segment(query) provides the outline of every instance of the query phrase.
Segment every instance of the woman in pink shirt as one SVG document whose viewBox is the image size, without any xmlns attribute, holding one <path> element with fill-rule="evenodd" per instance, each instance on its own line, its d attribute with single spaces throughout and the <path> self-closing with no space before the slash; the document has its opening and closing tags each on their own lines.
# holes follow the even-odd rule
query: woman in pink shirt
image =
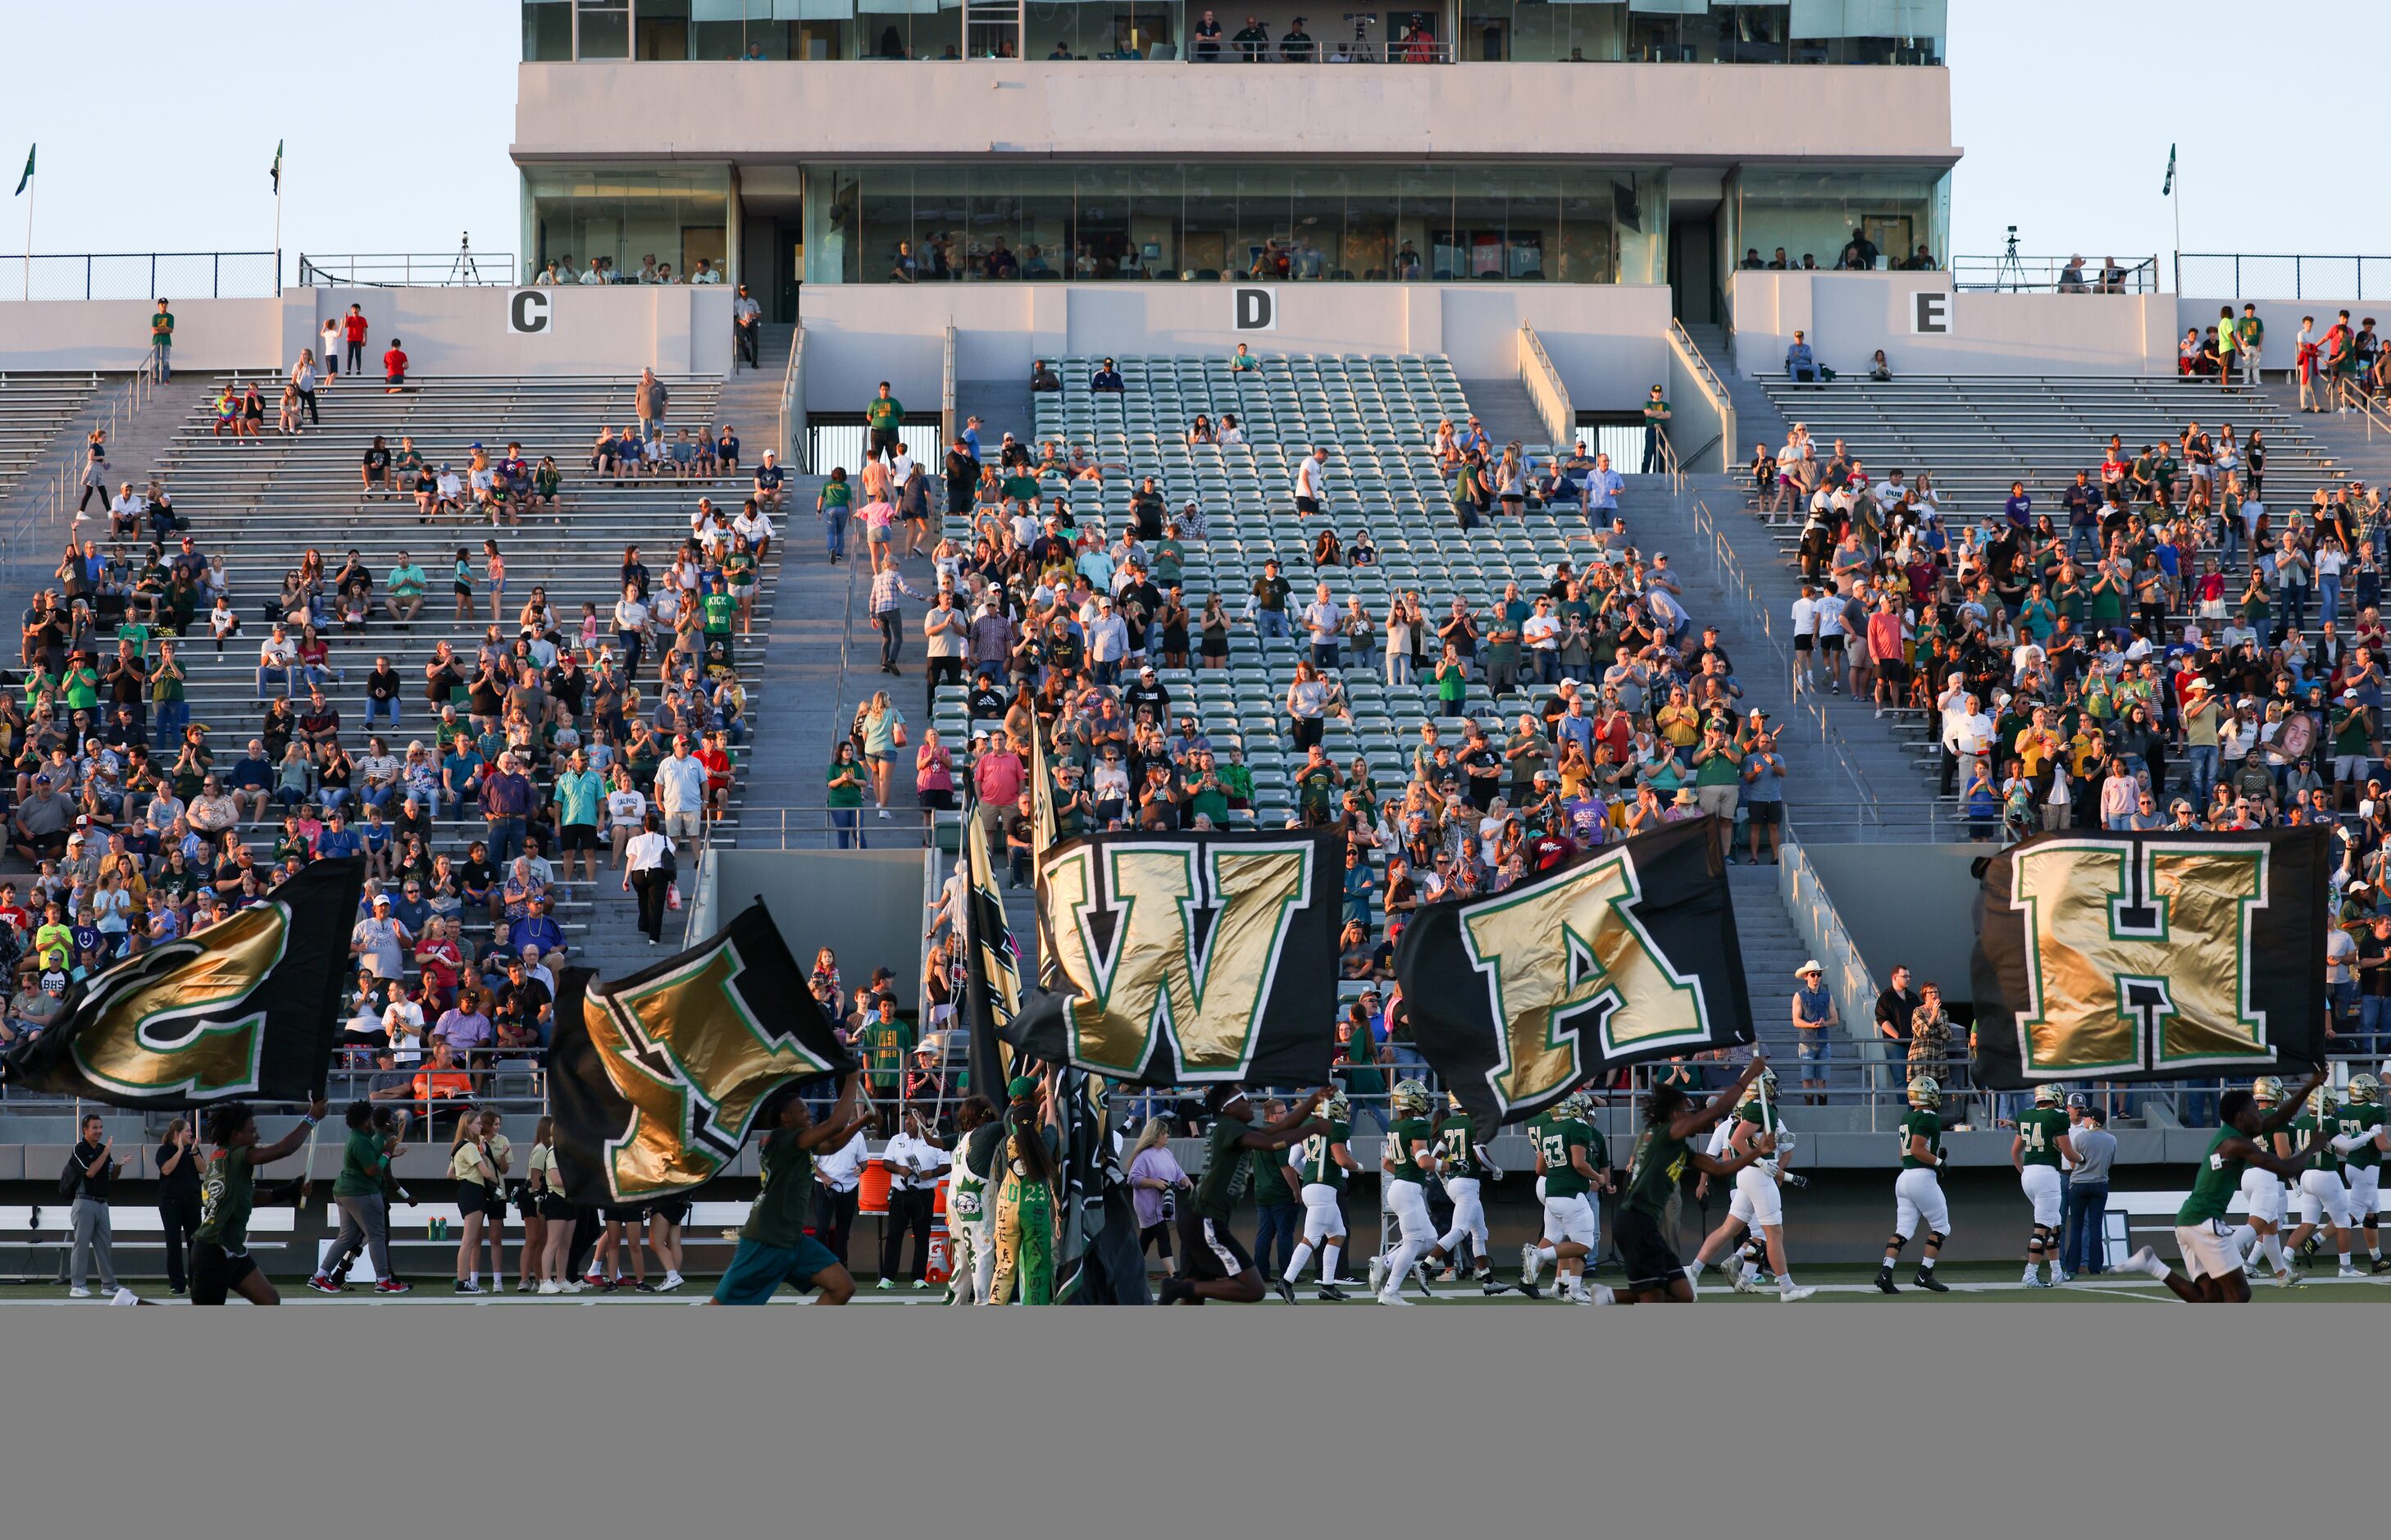
<svg viewBox="0 0 2391 1540">
<path fill-rule="evenodd" d="M 926 809 L 950 810 L 955 807 L 952 754 L 940 742 L 937 730 L 924 731 L 923 741 L 916 752 L 916 789 L 921 805 Z"/>
</svg>

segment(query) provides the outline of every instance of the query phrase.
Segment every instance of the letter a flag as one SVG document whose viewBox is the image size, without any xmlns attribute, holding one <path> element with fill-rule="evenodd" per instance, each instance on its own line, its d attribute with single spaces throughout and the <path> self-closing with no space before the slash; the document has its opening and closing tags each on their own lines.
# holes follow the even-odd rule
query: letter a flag
<svg viewBox="0 0 2391 1540">
<path fill-rule="evenodd" d="M 549 1073 L 560 1169 L 571 1200 L 590 1207 L 633 1205 L 693 1188 L 716 1175 L 737 1156 L 766 1100 L 782 1087 L 851 1070 L 858 1065 L 825 1016 L 764 903 L 759 899 L 711 938 L 616 983 L 601 983 L 587 970 L 570 970 L 560 982 Z"/>
<path fill-rule="evenodd" d="M 313 861 L 252 904 L 201 930 L 135 954 L 71 986 L 53 1027 L 10 1051 L 0 1069 L 5 1083 L 129 1106 L 180 1109 L 241 1097 L 302 1102 L 323 1089 L 340 1024 L 342 990 L 349 976 L 349 944 L 365 872 L 362 857 Z"/>
<path fill-rule="evenodd" d="M 1330 831 L 1108 835 L 1068 840 L 1044 856 L 1040 881 L 1043 954 L 1054 982 L 1000 1032 L 1027 1054 L 1130 1083 L 1319 1085 L 1327 1083 L 1337 1008 L 1337 937 L 1341 908 L 1341 837 Z"/>
<path fill-rule="evenodd" d="M 1397 944 L 1396 968 L 1410 1016 L 1413 1044 L 1484 1127 L 1532 1118 L 1599 1073 L 1626 1065 L 1751 1041 L 1751 1015 L 1715 821 L 1704 816 L 1598 849 L 1495 895 L 1422 907 Z"/>
<path fill-rule="evenodd" d="M 2327 874 L 2332 861 L 2330 835 L 2320 825 L 2240 833 L 2053 834 L 2032 837 L 1980 863 L 1978 938 L 1971 967 L 1978 1081 L 1990 1088 L 2013 1089 L 2049 1081 L 2237 1077 L 2274 1066 L 2321 1063 L 2326 1033 Z"/>
</svg>

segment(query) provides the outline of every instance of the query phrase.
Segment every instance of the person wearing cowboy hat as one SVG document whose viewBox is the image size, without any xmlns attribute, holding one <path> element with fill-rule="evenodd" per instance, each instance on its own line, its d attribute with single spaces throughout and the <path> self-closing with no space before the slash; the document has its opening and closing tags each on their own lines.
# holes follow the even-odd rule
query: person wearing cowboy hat
<svg viewBox="0 0 2391 1540">
<path fill-rule="evenodd" d="M 1832 994 L 1824 987 L 1822 964 L 1812 958 L 1796 970 L 1797 986 L 1790 1003 L 1790 1018 L 1796 1033 L 1797 1054 L 1801 1068 L 1801 1086 L 1804 1093 L 1816 1093 L 1806 1097 L 1810 1105 L 1824 1105 L 1830 1055 L 1829 1031 L 1840 1025 L 1840 1015 Z"/>
<path fill-rule="evenodd" d="M 1671 807 L 1663 815 L 1665 822 L 1677 822 L 1699 816 L 1700 811 L 1698 796 L 1692 785 L 1682 786 L 1676 791 Z"/>
<path fill-rule="evenodd" d="M 2205 806 L 2217 780 L 2219 757 L 2219 733 L 2226 714 L 2207 679 L 2196 675 L 2187 681 L 2179 712 L 2185 734 L 2188 761 L 2188 787 L 2196 806 Z"/>
</svg>

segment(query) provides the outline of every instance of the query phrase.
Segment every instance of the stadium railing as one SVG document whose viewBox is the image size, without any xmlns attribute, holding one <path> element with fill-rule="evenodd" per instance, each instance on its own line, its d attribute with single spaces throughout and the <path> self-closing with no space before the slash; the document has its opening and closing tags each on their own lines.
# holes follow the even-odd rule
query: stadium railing
<svg viewBox="0 0 2391 1540">
<path fill-rule="evenodd" d="M 804 356 L 807 333 L 801 324 L 795 327 L 780 395 L 778 434 L 778 452 L 784 470 L 813 474 L 810 460 L 804 386 Z"/>
<path fill-rule="evenodd" d="M 1519 331 L 1518 362 L 1519 376 L 1536 408 L 1549 443 L 1557 448 L 1574 443 L 1577 419 L 1566 385 L 1532 325 L 1523 321 Z"/>
<path fill-rule="evenodd" d="M 1997 256 L 1955 255 L 1948 264 L 1955 290 L 1984 291 L 2156 293 L 2161 269 L 2155 254 L 2118 265 L 2110 274 L 2107 262 L 2081 264 L 2079 278 L 2072 283 L 2063 277 L 2072 258 L 2002 254 Z"/>
<path fill-rule="evenodd" d="M 304 287 L 388 287 L 511 286 L 517 282 L 514 254 L 462 250 L 428 253 L 363 253 L 322 254 L 300 253 L 297 283 Z"/>
<path fill-rule="evenodd" d="M 1730 392 L 1678 319 L 1672 318 L 1667 335 L 1670 351 L 1670 393 L 1674 431 L 1662 435 L 1673 444 L 1693 441 L 1698 446 L 1678 456 L 1681 462 L 1698 470 L 1708 469 L 1712 450 L 1717 451 L 1717 471 L 1731 472 L 1739 444 L 1738 418 Z M 1688 407 L 1699 400 L 1703 415 L 1688 417 Z"/>
<path fill-rule="evenodd" d="M 29 300 L 106 300 L 170 298 L 259 298 L 280 293 L 280 251 L 71 253 L 39 253 L 20 258 L 20 297 Z"/>
<path fill-rule="evenodd" d="M 2174 260 L 2177 293 L 2222 298 L 2363 300 L 2368 278 L 2373 278 L 2378 297 L 2391 293 L 2391 256 L 2286 253 L 2177 253 Z"/>
</svg>

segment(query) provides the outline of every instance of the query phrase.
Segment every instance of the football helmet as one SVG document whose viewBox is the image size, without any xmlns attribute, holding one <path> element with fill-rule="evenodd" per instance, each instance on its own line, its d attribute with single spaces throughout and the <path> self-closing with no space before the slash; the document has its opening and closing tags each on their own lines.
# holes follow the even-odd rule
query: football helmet
<svg viewBox="0 0 2391 1540">
<path fill-rule="evenodd" d="M 1592 1111 L 1591 1099 L 1583 1092 L 1572 1092 L 1559 1102 L 1554 1109 L 1557 1116 L 1564 1120 L 1583 1121 L 1590 1118 Z"/>
<path fill-rule="evenodd" d="M 2064 1095 L 2062 1088 L 2054 1083 L 2045 1083 L 2037 1086 L 2035 1093 L 2035 1105 L 2038 1107 L 2057 1108 L 2064 1105 Z"/>
<path fill-rule="evenodd" d="M 1431 1105 L 1429 1094 L 1422 1082 L 1414 1079 L 1406 1079 L 1397 1082 L 1392 1091 L 1390 1101 L 1392 1106 L 1399 1114 L 1408 1117 L 1417 1117 L 1426 1115 Z"/>
<path fill-rule="evenodd" d="M 1464 1111 L 1462 1101 L 1457 1091 L 1448 1091 L 1447 1097 L 1449 1110 L 1455 1113 Z"/>
<path fill-rule="evenodd" d="M 2333 1114 L 2338 1105 L 2333 1092 L 2330 1087 L 2320 1086 L 2309 1094 L 2305 1108 L 2311 1117 L 2320 1119 Z"/>
<path fill-rule="evenodd" d="M 1350 1100 L 1344 1094 L 1340 1093 L 1324 1102 L 1318 1109 L 1318 1114 L 1332 1123 L 1341 1121 L 1350 1123 L 1351 1119 L 1351 1107 Z"/>
<path fill-rule="evenodd" d="M 2285 1092 L 2284 1082 L 2280 1076 L 2262 1076 L 2253 1082 L 2252 1091 L 2255 1100 L 2263 1105 L 2278 1105 L 2282 1101 Z"/>
<path fill-rule="evenodd" d="M 2350 1106 L 2373 1106 L 2380 1100 L 2381 1089 L 2379 1081 L 2372 1074 L 2361 1073 L 2352 1077 L 2346 1085 L 2346 1099 Z"/>
<path fill-rule="evenodd" d="M 1941 1096 L 1939 1084 L 1932 1076 L 1921 1075 L 1908 1081 L 1907 1099 L 1912 1108 L 1930 1109 L 1939 1106 Z"/>
<path fill-rule="evenodd" d="M 1777 1099 L 1777 1077 L 1773 1069 L 1764 1068 L 1753 1081 L 1752 1094 L 1755 1098 L 1764 1098 L 1773 1107 Z"/>
</svg>

